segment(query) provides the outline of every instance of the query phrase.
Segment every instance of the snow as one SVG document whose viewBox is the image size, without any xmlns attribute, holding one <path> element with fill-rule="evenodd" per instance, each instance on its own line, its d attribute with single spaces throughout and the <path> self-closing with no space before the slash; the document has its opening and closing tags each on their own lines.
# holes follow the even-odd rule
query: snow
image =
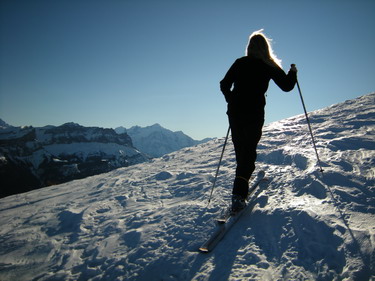
<svg viewBox="0 0 375 281">
<path fill-rule="evenodd" d="M 92 142 L 88 143 L 84 143 L 64 144 L 58 144 L 46 145 L 43 149 L 53 155 L 75 154 L 79 154 L 81 159 L 85 160 L 88 156 L 95 155 L 101 154 L 110 155 L 110 156 L 114 155 L 118 157 L 122 155 L 131 157 L 137 155 L 139 152 L 133 148 L 125 146 L 120 144 L 112 143 L 107 143 Z"/>
<path fill-rule="evenodd" d="M 0 280 L 375 280 L 375 147 L 374 143 L 375 117 L 375 93 L 350 100 L 309 114 L 324 172 L 319 171 L 304 115 L 292 117 L 266 126 L 258 150 L 257 170 L 265 170 L 268 181 L 261 184 L 253 213 L 245 214 L 210 254 L 200 254 L 198 249 L 215 227 L 214 220 L 229 202 L 235 165 L 233 148 L 230 143 L 225 152 L 213 198 L 208 208 L 207 202 L 224 140 L 218 139 L 193 147 L 186 148 L 151 161 L 91 177 L 0 199 Z"/>
</svg>

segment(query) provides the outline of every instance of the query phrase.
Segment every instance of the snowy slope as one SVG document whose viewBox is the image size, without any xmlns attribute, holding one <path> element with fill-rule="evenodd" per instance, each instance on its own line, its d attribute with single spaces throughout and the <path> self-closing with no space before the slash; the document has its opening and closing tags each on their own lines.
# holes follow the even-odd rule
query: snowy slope
<svg viewBox="0 0 375 281">
<path fill-rule="evenodd" d="M 262 184 L 256 206 L 251 214 L 245 214 L 211 254 L 201 254 L 196 251 L 214 227 L 214 220 L 229 201 L 231 183 L 235 166 L 233 147 L 229 145 L 224 157 L 213 199 L 210 206 L 205 208 L 224 139 L 218 139 L 190 148 L 186 148 L 150 162 L 115 170 L 109 173 L 0 199 L 0 280 L 253 280 L 369 280 L 375 276 L 375 147 L 374 143 L 375 117 L 375 93 L 314 112 L 310 115 L 321 160 L 325 170 L 323 176 L 318 170 L 304 116 L 298 116 L 273 123 L 266 127 L 259 148 L 257 170 L 265 168 L 269 181 Z"/>
</svg>

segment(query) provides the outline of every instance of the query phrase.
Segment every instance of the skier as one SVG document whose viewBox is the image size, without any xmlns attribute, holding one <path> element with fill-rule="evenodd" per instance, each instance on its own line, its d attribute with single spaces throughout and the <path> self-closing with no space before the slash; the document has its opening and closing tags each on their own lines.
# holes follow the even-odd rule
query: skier
<svg viewBox="0 0 375 281">
<path fill-rule="evenodd" d="M 255 32 L 250 36 L 246 51 L 246 56 L 237 59 L 229 69 L 222 81 L 220 83 L 220 88 L 228 104 L 227 109 L 227 113 L 232 134 L 232 141 L 234 145 L 237 165 L 232 194 L 232 211 L 236 212 L 242 209 L 246 206 L 246 199 L 248 194 L 249 184 L 249 180 L 255 168 L 256 152 L 256 148 L 262 134 L 262 129 L 264 122 L 265 93 L 266 93 L 270 79 L 271 79 L 277 84 L 279 88 L 286 92 L 291 91 L 296 83 L 296 75 L 297 71 L 296 67 L 292 65 L 287 75 L 281 67 L 281 62 L 273 52 L 269 39 L 263 34 L 263 29 Z"/>
</svg>

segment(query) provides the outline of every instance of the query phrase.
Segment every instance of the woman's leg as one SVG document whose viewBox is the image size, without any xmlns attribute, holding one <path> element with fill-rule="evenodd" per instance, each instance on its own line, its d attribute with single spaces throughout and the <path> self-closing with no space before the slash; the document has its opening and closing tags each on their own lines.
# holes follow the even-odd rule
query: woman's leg
<svg viewBox="0 0 375 281">
<path fill-rule="evenodd" d="M 250 119 L 248 118 L 242 118 L 235 116 L 229 116 L 229 120 L 232 133 L 232 140 L 234 145 L 237 165 L 236 170 L 236 176 L 233 187 L 233 194 L 241 196 L 242 198 L 246 198 L 248 193 L 248 182 L 255 168 L 256 152 L 257 145 L 261 137 L 264 120 L 264 115 Z"/>
</svg>

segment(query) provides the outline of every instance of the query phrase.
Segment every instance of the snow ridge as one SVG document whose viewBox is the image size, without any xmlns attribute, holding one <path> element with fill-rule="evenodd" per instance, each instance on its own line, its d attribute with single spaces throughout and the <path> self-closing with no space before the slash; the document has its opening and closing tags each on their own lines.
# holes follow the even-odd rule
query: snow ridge
<svg viewBox="0 0 375 281">
<path fill-rule="evenodd" d="M 252 213 L 243 216 L 210 255 L 199 254 L 197 250 L 214 226 L 214 220 L 229 201 L 235 165 L 233 146 L 229 145 L 224 157 L 213 199 L 210 206 L 205 208 L 224 139 L 218 139 L 169 154 L 149 162 L 115 170 L 105 174 L 0 199 L 0 280 L 9 280 L 375 280 L 375 149 L 374 145 L 375 119 L 375 93 L 365 96 L 310 113 L 310 121 L 316 137 L 318 151 L 324 170 L 323 174 L 319 173 L 304 115 L 292 117 L 266 126 L 258 150 L 257 170 L 264 169 L 269 180 L 258 197 Z"/>
</svg>

